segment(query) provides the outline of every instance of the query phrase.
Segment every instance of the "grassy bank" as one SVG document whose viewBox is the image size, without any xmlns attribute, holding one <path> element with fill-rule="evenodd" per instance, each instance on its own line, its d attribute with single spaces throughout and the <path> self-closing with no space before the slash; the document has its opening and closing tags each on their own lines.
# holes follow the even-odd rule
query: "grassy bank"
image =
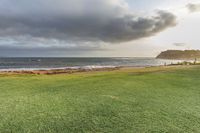
<svg viewBox="0 0 200 133">
<path fill-rule="evenodd" d="M 0 132 L 87 132 L 161 132 L 200 132 L 200 67 L 196 66 L 195 67 L 167 68 L 126 69 L 109 72 L 95 72 L 85 73 L 53 75 L 0 75 Z"/>
</svg>

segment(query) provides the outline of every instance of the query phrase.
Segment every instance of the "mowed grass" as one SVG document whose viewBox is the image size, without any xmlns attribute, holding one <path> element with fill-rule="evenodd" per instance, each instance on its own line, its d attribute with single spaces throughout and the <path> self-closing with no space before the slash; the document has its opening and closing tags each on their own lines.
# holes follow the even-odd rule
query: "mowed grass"
<svg viewBox="0 0 200 133">
<path fill-rule="evenodd" d="M 0 132 L 26 133 L 31 132 L 35 133 L 62 132 L 66 133 L 69 132 L 99 133 L 103 132 L 124 133 L 135 132 L 139 133 L 148 132 L 167 132 L 171 133 L 184 132 L 200 132 L 200 67 L 187 67 L 185 68 L 175 68 L 171 69 L 157 68 L 150 68 L 134 70 L 125 70 L 110 72 L 104 72 L 84 73 L 68 75 L 67 74 L 57 75 L 11 75 L 7 76 L 3 75 L 0 76 Z"/>
</svg>

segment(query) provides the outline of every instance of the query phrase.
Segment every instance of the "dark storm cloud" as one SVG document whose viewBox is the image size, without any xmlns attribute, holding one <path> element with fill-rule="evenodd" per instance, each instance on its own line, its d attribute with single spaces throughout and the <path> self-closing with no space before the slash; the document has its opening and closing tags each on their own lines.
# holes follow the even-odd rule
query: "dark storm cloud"
<svg viewBox="0 0 200 133">
<path fill-rule="evenodd" d="M 29 38 L 41 38 L 46 40 L 51 39 L 62 40 L 68 42 L 83 42 L 87 41 L 94 42 L 100 41 L 113 43 L 124 42 L 138 39 L 146 37 L 152 36 L 170 27 L 175 26 L 176 22 L 176 17 L 171 13 L 164 11 L 157 11 L 154 15 L 145 17 L 136 15 L 129 11 L 127 6 L 125 2 L 118 0 L 75 0 L 71 1 L 61 0 L 56 1 L 52 0 L 36 0 L 32 1 L 22 0 L 0 0 L 0 37 L 6 37 L 15 38 L 19 36 L 29 36 Z M 30 41 L 34 41 L 34 39 L 30 39 Z"/>
<path fill-rule="evenodd" d="M 188 10 L 191 12 L 199 12 L 200 10 L 200 4 L 193 4 L 191 3 L 187 5 Z"/>
<path fill-rule="evenodd" d="M 103 36 L 102 40 L 114 42 L 119 42 L 135 40 L 146 37 L 152 36 L 168 28 L 176 25 L 176 17 L 172 14 L 168 12 L 162 11 L 158 11 L 155 16 L 151 17 L 139 17 L 135 18 L 135 16 L 126 16 L 122 18 L 113 19 L 104 30 Z"/>
</svg>

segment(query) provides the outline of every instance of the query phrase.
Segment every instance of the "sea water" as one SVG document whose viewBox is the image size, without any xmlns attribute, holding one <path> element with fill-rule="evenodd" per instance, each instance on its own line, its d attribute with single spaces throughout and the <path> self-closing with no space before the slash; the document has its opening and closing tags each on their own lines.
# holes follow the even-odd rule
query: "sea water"
<svg viewBox="0 0 200 133">
<path fill-rule="evenodd" d="M 169 64 L 181 62 L 180 60 L 166 60 L 151 58 L 134 58 L 130 57 L 126 58 L 80 58 L 38 58 L 40 57 L 34 58 L 30 58 L 26 57 L 28 58 L 0 58 L 0 70 L 19 69 L 33 69 L 31 70 L 40 69 L 48 69 L 67 68 L 74 68 L 72 69 L 81 68 L 93 68 L 112 67 L 141 67 L 154 66 L 167 65 Z"/>
</svg>

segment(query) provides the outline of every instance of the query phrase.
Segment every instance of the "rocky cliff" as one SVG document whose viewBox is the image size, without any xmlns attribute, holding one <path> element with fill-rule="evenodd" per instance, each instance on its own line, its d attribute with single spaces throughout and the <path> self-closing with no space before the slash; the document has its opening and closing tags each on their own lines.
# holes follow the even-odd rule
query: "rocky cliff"
<svg viewBox="0 0 200 133">
<path fill-rule="evenodd" d="M 200 57 L 200 50 L 187 50 L 183 51 L 179 50 L 169 50 L 162 52 L 155 58 L 162 59 L 172 59 L 183 60 L 181 59 L 186 60 L 193 60 L 198 59 L 199 61 Z"/>
</svg>

